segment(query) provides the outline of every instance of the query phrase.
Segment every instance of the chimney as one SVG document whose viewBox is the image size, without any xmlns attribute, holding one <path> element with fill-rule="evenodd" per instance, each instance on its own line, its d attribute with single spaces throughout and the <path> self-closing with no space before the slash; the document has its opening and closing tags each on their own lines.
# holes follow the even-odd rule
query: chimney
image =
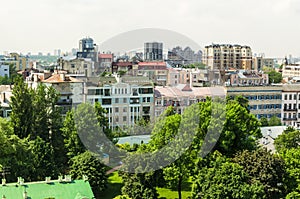
<svg viewBox="0 0 300 199">
<path fill-rule="evenodd" d="M 60 73 L 60 79 L 63 81 L 65 81 L 65 74 L 64 73 Z"/>
</svg>

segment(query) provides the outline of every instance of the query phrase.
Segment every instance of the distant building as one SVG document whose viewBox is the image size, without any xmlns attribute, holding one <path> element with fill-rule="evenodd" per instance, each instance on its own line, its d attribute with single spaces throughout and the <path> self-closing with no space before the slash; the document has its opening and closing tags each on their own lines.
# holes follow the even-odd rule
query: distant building
<svg viewBox="0 0 300 199">
<path fill-rule="evenodd" d="M 24 69 L 28 68 L 29 63 L 28 58 L 17 53 L 10 53 L 10 54 L 2 57 L 1 56 L 0 65 L 6 65 L 13 64 L 15 66 L 16 70 L 26 70 Z"/>
<path fill-rule="evenodd" d="M 300 77 L 300 64 L 286 64 L 283 66 L 282 73 L 282 77 L 285 78 Z"/>
<path fill-rule="evenodd" d="M 202 51 L 200 50 L 196 53 L 189 47 L 184 48 L 186 49 L 182 49 L 182 48 L 178 46 L 168 51 L 168 56 L 167 60 L 173 67 L 177 66 L 190 64 L 195 63 L 201 63 L 202 61 Z"/>
<path fill-rule="evenodd" d="M 100 67 L 102 71 L 111 72 L 111 69 L 113 61 L 113 56 L 114 58 L 113 54 L 109 53 L 104 53 L 106 54 L 102 53 L 104 54 L 99 54 L 98 57 L 99 62 L 100 66 Z"/>
<path fill-rule="evenodd" d="M 163 59 L 163 43 L 157 42 L 148 42 L 144 44 L 144 60 L 147 61 L 162 61 Z"/>
<path fill-rule="evenodd" d="M 67 72 L 71 74 L 75 74 L 79 75 L 79 74 L 89 77 L 93 76 L 94 72 L 94 66 L 95 62 L 94 62 L 89 58 L 77 58 L 74 56 L 68 56 L 66 57 L 60 57 L 58 60 L 58 69 L 67 71 Z"/>
<path fill-rule="evenodd" d="M 235 45 L 227 44 L 211 44 L 213 45 L 205 46 L 205 48 L 203 54 L 202 60 L 204 64 L 208 66 L 212 69 L 227 70 L 225 69 L 231 68 L 249 70 L 253 69 L 252 68 L 252 51 L 250 47 L 248 46 Z"/>
<path fill-rule="evenodd" d="M 242 70 L 238 70 L 234 72 L 232 72 L 228 75 L 228 79 L 225 82 L 226 86 L 259 86 L 268 85 L 269 83 L 269 81 L 268 74 L 266 74 L 262 72 L 252 71 Z"/>
<path fill-rule="evenodd" d="M 3 63 L 3 66 L 0 62 L 0 76 L 5 77 L 5 76 L 9 77 L 10 76 L 9 65 L 4 65 Z"/>
<path fill-rule="evenodd" d="M 92 38 L 84 38 L 79 41 L 79 50 L 76 55 L 77 58 L 88 58 L 92 60 L 95 64 L 95 72 L 100 74 L 101 70 L 99 67 L 98 56 L 98 51 L 97 47 Z"/>
<path fill-rule="evenodd" d="M 133 76 L 142 76 L 150 78 L 156 85 L 162 85 L 162 86 L 167 84 L 167 79 L 168 73 L 167 66 L 166 62 L 157 62 L 151 61 L 153 62 L 140 62 L 136 65 L 133 66 L 132 73 Z"/>
</svg>

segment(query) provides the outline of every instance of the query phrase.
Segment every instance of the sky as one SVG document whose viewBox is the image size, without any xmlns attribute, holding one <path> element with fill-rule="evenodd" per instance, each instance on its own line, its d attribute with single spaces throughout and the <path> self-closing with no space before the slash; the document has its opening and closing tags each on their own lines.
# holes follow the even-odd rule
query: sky
<svg viewBox="0 0 300 199">
<path fill-rule="evenodd" d="M 212 43 L 223 43 L 247 45 L 251 46 L 252 50 L 257 53 L 264 53 L 266 57 L 283 57 L 291 54 L 295 57 L 300 57 L 300 27 L 299 23 L 300 15 L 300 0 L 198 0 L 105 0 L 28 0 L 24 1 L 18 0 L 11 0 L 7 1 L 1 0 L 0 21 L 0 55 L 5 51 L 11 52 L 34 53 L 40 52 L 53 54 L 55 48 L 64 51 L 69 51 L 73 48 L 78 48 L 78 40 L 88 36 L 93 38 L 97 44 L 104 43 L 113 37 L 126 32 L 139 29 L 150 28 L 166 29 L 184 35 L 203 47 Z"/>
</svg>

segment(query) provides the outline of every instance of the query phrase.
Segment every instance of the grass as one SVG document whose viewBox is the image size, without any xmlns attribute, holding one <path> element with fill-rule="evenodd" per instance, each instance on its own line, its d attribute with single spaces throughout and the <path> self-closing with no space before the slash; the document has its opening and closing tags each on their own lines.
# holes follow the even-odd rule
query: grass
<svg viewBox="0 0 300 199">
<path fill-rule="evenodd" d="M 108 182 L 109 182 L 106 190 L 97 197 L 97 198 L 106 199 L 112 199 L 117 196 L 120 195 L 121 195 L 121 189 L 123 185 L 122 179 L 118 174 L 118 172 L 114 172 L 109 175 Z M 159 194 L 159 199 L 174 199 L 178 198 L 178 194 L 176 190 L 172 190 L 167 188 L 157 188 L 157 190 Z M 189 182 L 184 183 L 182 189 L 182 199 L 184 199 L 191 195 L 191 184 L 192 184 L 189 179 Z"/>
<path fill-rule="evenodd" d="M 113 172 L 113 173 L 109 175 L 108 182 L 109 182 L 106 190 L 100 195 L 99 194 L 99 198 L 104 199 L 112 199 L 117 196 L 120 195 L 121 195 L 121 189 L 123 185 L 122 180 L 122 179 L 119 175 L 118 177 L 118 172 Z"/>
<path fill-rule="evenodd" d="M 172 189 L 162 188 L 157 188 L 157 190 L 159 194 L 159 199 L 174 199 L 178 198 L 178 192 L 176 191 L 170 190 Z M 191 192 L 189 191 L 183 191 L 181 192 L 182 196 L 182 199 L 186 199 L 187 197 L 191 195 Z"/>
</svg>

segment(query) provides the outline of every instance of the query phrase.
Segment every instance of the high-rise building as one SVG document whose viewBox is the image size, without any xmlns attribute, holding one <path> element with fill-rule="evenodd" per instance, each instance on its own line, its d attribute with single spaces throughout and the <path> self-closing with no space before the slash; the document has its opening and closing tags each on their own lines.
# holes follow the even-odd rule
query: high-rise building
<svg viewBox="0 0 300 199">
<path fill-rule="evenodd" d="M 157 42 L 148 42 L 144 44 L 144 57 L 145 61 L 162 61 L 163 59 L 163 43 Z"/>
<path fill-rule="evenodd" d="M 231 68 L 240 69 L 251 70 L 252 68 L 252 51 L 250 47 L 248 46 L 235 45 L 225 44 L 211 44 L 213 45 L 205 46 L 204 53 L 202 59 L 203 59 L 203 63 L 210 67 L 212 69 L 220 69 L 222 70 Z"/>
</svg>

